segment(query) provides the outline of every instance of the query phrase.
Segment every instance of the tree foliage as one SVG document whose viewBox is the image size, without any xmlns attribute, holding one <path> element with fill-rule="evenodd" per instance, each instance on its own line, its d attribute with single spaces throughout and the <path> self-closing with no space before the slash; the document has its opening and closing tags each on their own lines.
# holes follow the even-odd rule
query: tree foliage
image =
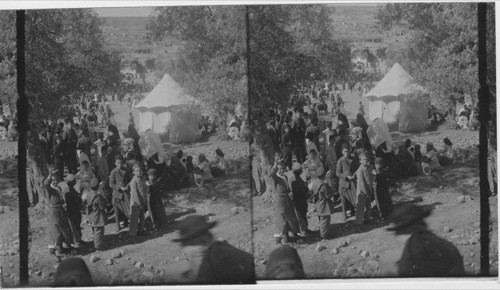
<svg viewBox="0 0 500 290">
<path fill-rule="evenodd" d="M 477 54 L 478 41 L 477 34 L 477 4 L 473 3 L 394 3 L 380 5 L 376 18 L 382 28 L 389 29 L 396 26 L 406 28 L 409 34 L 407 41 L 399 46 L 391 46 L 387 51 L 387 57 L 391 60 L 389 64 L 399 62 L 404 67 L 423 85 L 430 91 L 433 96 L 434 105 L 441 109 L 446 110 L 454 106 L 463 93 L 471 95 L 473 100 L 477 100 L 478 82 L 477 75 L 478 71 Z"/>
<path fill-rule="evenodd" d="M 68 9 L 64 10 L 31 10 L 26 12 L 26 89 L 31 107 L 36 109 L 30 110 L 30 120 L 38 120 L 49 117 L 61 117 L 66 105 L 87 92 L 109 89 L 120 80 L 120 59 L 118 54 L 107 50 L 100 26 L 101 22 L 96 13 L 90 9 Z"/>
<path fill-rule="evenodd" d="M 223 114 L 234 110 L 238 102 L 247 105 L 247 76 L 245 6 L 187 6 L 183 7 L 156 7 L 151 16 L 151 22 L 149 26 L 155 39 L 160 40 L 168 36 L 180 45 L 177 58 L 166 61 L 164 56 L 159 56 L 157 60 L 157 67 L 164 73 L 169 73 L 189 94 L 198 99 L 216 113 Z"/>
<path fill-rule="evenodd" d="M 16 42 L 15 25 L 16 21 L 15 16 L 15 11 L 9 11 L 5 10 L 0 12 L 0 90 L 0 100 L 1 104 L 9 107 L 11 112 L 13 112 L 15 107 L 15 103 L 17 99 L 16 78 Z M 4 114 L 1 111 L 0 114 Z"/>
</svg>

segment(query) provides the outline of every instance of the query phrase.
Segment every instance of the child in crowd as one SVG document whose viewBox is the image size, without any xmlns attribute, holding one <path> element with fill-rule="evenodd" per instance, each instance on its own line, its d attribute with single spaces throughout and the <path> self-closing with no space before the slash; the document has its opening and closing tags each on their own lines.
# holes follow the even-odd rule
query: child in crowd
<svg viewBox="0 0 500 290">
<path fill-rule="evenodd" d="M 90 221 L 92 227 L 94 246 L 95 250 L 102 250 L 103 248 L 104 231 L 106 222 L 106 215 L 105 210 L 107 203 L 105 198 L 102 194 L 97 191 L 98 185 L 98 180 L 94 177 L 90 182 L 90 190 L 86 196 L 87 210 L 88 217 Z"/>
<path fill-rule="evenodd" d="M 355 176 L 351 176 L 348 178 L 357 180 L 356 193 L 357 198 L 356 211 L 356 224 L 366 224 L 370 223 L 371 217 L 371 202 L 373 194 L 373 178 L 371 170 L 369 170 L 368 165 L 368 158 L 367 154 L 363 152 L 359 156 L 360 165 L 356 172 L 355 171 Z"/>
</svg>

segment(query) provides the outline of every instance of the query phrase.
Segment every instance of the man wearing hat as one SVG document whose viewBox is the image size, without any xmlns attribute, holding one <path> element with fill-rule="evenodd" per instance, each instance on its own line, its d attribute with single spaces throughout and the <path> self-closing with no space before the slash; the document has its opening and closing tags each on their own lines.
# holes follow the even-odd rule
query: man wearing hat
<svg viewBox="0 0 500 290">
<path fill-rule="evenodd" d="M 82 240 L 82 235 L 80 226 L 82 218 L 81 210 L 82 204 L 82 200 L 77 192 L 74 187 L 76 184 L 76 180 L 74 174 L 69 174 L 66 178 L 66 183 L 69 189 L 64 195 L 66 204 L 65 205 L 68 216 L 70 221 L 69 225 L 73 234 L 74 242 L 74 247 L 79 247 L 85 244 Z"/>
<path fill-rule="evenodd" d="M 392 224 L 387 230 L 395 232 L 397 236 L 410 235 L 404 247 L 402 254 L 396 264 L 395 274 L 402 277 L 459 277 L 465 274 L 463 259 L 458 250 L 453 244 L 437 236 L 428 230 L 426 223 L 422 220 L 430 215 L 431 211 L 422 208 L 413 204 L 407 204 L 399 207 L 394 210 L 390 217 Z"/>
<path fill-rule="evenodd" d="M 52 241 L 54 241 L 56 245 L 56 255 L 62 255 L 62 245 L 63 241 L 68 245 L 72 244 L 73 238 L 71 232 L 67 213 L 64 208 L 64 200 L 61 188 L 58 185 L 60 181 L 60 174 L 52 165 L 49 169 L 49 174 L 44 183 L 46 198 L 48 205 L 48 217 L 51 236 Z"/>
<path fill-rule="evenodd" d="M 227 284 L 248 283 L 255 283 L 253 258 L 250 254 L 233 247 L 226 242 L 214 242 L 214 238 L 209 230 L 215 226 L 217 222 L 208 222 L 204 216 L 196 215 L 192 215 L 183 220 L 180 225 L 179 234 L 179 238 L 173 239 L 174 242 L 180 242 L 183 250 L 189 257 L 187 261 L 178 262 L 167 267 L 166 272 L 166 278 L 168 283 L 174 282 L 179 283 Z"/>
<path fill-rule="evenodd" d="M 97 178 L 93 178 L 90 182 L 90 186 L 91 190 L 88 192 L 86 200 L 87 204 L 87 211 L 89 220 L 92 227 L 94 246 L 95 250 L 102 250 L 103 248 L 104 230 L 106 222 L 106 216 L 105 209 L 107 205 L 107 202 L 105 198 L 98 190 L 98 182 Z"/>
</svg>

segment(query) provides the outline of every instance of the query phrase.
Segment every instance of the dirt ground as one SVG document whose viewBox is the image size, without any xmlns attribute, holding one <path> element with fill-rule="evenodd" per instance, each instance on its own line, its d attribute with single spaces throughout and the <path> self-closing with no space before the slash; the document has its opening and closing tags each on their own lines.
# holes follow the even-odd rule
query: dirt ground
<svg viewBox="0 0 500 290">
<path fill-rule="evenodd" d="M 105 228 L 105 236 L 106 250 L 91 253 L 84 249 L 79 250 L 76 255 L 85 260 L 97 285 L 114 285 L 125 284 L 129 285 L 164 284 L 169 282 L 163 279 L 163 270 L 167 264 L 185 259 L 178 245 L 170 240 L 176 237 L 180 220 L 193 213 L 204 215 L 219 224 L 212 230 L 215 237 L 226 241 L 237 248 L 252 253 L 251 201 L 248 157 L 249 148 L 247 143 L 226 141 L 189 144 L 182 146 L 167 144 L 165 150 L 177 150 L 181 147 L 185 153 L 196 155 L 204 152 L 210 160 L 215 154 L 215 149 L 221 148 L 231 162 L 233 169 L 225 176 L 207 184 L 202 188 L 191 188 L 169 192 L 162 197 L 169 221 L 166 231 L 151 234 L 145 237 L 128 237 L 128 228 L 123 229 L 117 234 L 112 233 L 114 226 L 113 220 L 108 220 L 109 224 Z M 17 182 L 17 159 L 10 157 L 17 154 L 17 143 L 6 143 L 0 143 L 0 200 L 2 221 L 0 225 L 0 263 L 3 268 L 4 287 L 14 287 L 19 281 L 19 258 Z M 38 206 L 29 209 L 30 221 L 30 286 L 49 286 L 58 264 L 57 257 L 50 255 L 48 250 L 49 240 L 45 206 Z M 120 131 L 124 128 L 123 121 L 127 119 L 129 109 L 115 102 L 111 105 L 115 111 Z M 82 231 L 84 241 L 92 241 L 91 227 L 85 224 Z M 136 262 L 141 262 L 145 265 L 140 268 L 134 266 Z M 91 262 L 91 256 L 97 257 L 99 261 Z M 123 257 L 113 258 L 121 253 Z"/>
<path fill-rule="evenodd" d="M 413 142 L 421 144 L 432 141 L 440 150 L 444 138 L 449 137 L 457 148 L 470 152 L 465 159 L 443 170 L 433 172 L 432 176 L 420 176 L 396 182 L 392 187 L 392 198 L 395 206 L 407 203 L 413 203 L 433 209 L 433 213 L 426 221 L 430 229 L 438 235 L 450 241 L 457 246 L 463 257 L 467 275 L 479 275 L 480 258 L 479 231 L 480 206 L 479 201 L 479 151 L 475 146 L 479 144 L 479 135 L 477 131 L 450 130 L 407 134 L 392 132 L 394 140 L 404 140 L 409 137 Z M 334 238 L 324 241 L 316 237 L 304 238 L 302 242 L 292 244 L 297 250 L 302 260 L 307 278 L 327 278 L 382 277 L 386 275 L 380 269 L 380 257 L 389 252 L 403 248 L 405 242 L 385 230 L 389 223 L 380 221 L 372 225 L 355 225 L 353 216 L 344 222 L 341 206 L 337 205 L 332 216 L 330 228 Z M 254 239 L 254 251 L 257 279 L 262 279 L 269 253 L 278 247 L 273 238 L 274 223 L 272 205 L 268 199 L 263 197 L 253 197 Z M 497 197 L 491 197 L 489 201 L 491 210 L 490 237 L 490 274 L 498 276 L 498 246 Z M 357 105 L 361 99 L 359 95 L 344 91 L 343 96 L 348 119 L 353 120 L 357 111 Z M 319 227 L 317 215 L 311 212 L 309 219 L 309 230 L 318 231 Z M 310 203 L 309 212 L 314 208 Z"/>
</svg>

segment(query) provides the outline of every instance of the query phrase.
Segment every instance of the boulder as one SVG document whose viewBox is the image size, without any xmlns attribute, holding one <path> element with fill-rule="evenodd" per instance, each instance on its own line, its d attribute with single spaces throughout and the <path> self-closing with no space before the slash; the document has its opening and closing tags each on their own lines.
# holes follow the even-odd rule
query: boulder
<svg viewBox="0 0 500 290">
<path fill-rule="evenodd" d="M 362 251 L 360 254 L 361 256 L 365 258 L 369 256 L 370 254 L 370 253 L 366 251 Z"/>
<path fill-rule="evenodd" d="M 122 257 L 123 255 L 123 253 L 119 251 L 115 251 L 115 253 L 114 251 L 111 257 L 112 259 L 116 259 Z"/>
<path fill-rule="evenodd" d="M 90 262 L 93 263 L 94 263 L 100 260 L 100 258 L 94 255 L 91 255 L 90 258 Z"/>
<path fill-rule="evenodd" d="M 443 230 L 444 233 L 448 233 L 452 231 L 452 229 L 448 227 L 444 227 Z"/>
<path fill-rule="evenodd" d="M 463 196 L 459 196 L 457 199 L 457 203 L 464 203 L 465 201 L 465 196 L 461 195 Z"/>
<path fill-rule="evenodd" d="M 140 262 L 136 262 L 134 265 L 135 267 L 139 269 L 144 268 L 145 264 L 144 266 L 144 263 Z"/>
<path fill-rule="evenodd" d="M 113 259 L 107 259 L 105 262 L 106 265 L 113 265 L 114 263 Z"/>
<path fill-rule="evenodd" d="M 320 244 L 317 244 L 315 250 L 316 252 L 320 252 L 326 249 L 327 248 Z"/>
<path fill-rule="evenodd" d="M 233 215 L 238 214 L 239 208 L 237 207 L 233 207 L 232 209 L 231 207 L 230 213 Z"/>
<path fill-rule="evenodd" d="M 331 250 L 330 254 L 331 253 L 332 254 L 336 254 L 340 253 L 340 252 L 339 248 L 335 247 Z"/>
</svg>

